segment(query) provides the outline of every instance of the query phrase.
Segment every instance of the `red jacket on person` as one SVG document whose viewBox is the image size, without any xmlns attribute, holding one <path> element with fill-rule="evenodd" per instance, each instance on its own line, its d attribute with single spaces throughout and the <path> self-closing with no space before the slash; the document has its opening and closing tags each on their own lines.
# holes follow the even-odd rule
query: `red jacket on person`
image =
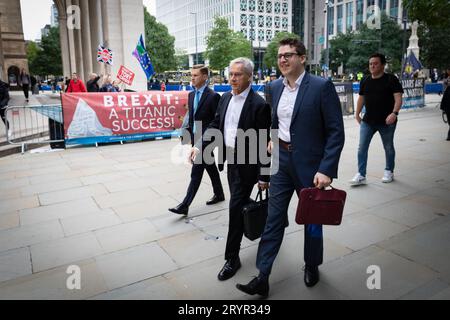
<svg viewBox="0 0 450 320">
<path fill-rule="evenodd" d="M 87 92 L 86 88 L 84 84 L 81 80 L 78 79 L 76 82 L 74 80 L 70 80 L 70 81 L 67 92 Z"/>
</svg>

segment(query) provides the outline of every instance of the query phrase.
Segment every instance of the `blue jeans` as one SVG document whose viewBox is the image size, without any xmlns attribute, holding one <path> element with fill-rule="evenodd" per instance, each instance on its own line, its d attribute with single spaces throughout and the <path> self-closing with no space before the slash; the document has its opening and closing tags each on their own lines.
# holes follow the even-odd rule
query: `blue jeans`
<svg viewBox="0 0 450 320">
<path fill-rule="evenodd" d="M 378 131 L 381 137 L 384 149 L 385 150 L 386 164 L 385 170 L 394 171 L 395 163 L 394 135 L 396 127 L 396 123 L 389 125 L 384 124 L 382 125 L 376 125 L 368 124 L 362 120 L 360 127 L 360 139 L 358 151 L 358 165 L 359 173 L 365 177 L 366 173 L 368 153 L 369 146 L 373 136 Z"/>
</svg>

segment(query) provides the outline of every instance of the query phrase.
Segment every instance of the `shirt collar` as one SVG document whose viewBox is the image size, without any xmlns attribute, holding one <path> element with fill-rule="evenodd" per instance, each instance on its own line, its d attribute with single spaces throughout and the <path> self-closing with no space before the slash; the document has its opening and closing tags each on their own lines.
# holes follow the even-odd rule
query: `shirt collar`
<svg viewBox="0 0 450 320">
<path fill-rule="evenodd" d="M 236 95 L 232 90 L 231 93 L 234 98 L 235 97 L 241 97 L 245 99 L 246 99 L 249 93 L 251 88 L 251 84 L 250 84 L 247 89 L 246 89 L 242 92 L 241 93 Z"/>
<path fill-rule="evenodd" d="M 200 94 L 204 94 L 203 93 L 207 85 L 206 82 L 202 87 L 198 89 L 196 88 L 195 87 L 195 92 L 200 92 Z"/>
<path fill-rule="evenodd" d="M 284 77 L 283 79 L 283 83 L 286 88 L 293 90 L 295 90 L 300 87 L 302 81 L 306 72 L 307 71 L 303 71 L 296 81 L 295 82 L 295 88 L 291 88 L 288 83 L 287 80 L 288 79 Z"/>
</svg>

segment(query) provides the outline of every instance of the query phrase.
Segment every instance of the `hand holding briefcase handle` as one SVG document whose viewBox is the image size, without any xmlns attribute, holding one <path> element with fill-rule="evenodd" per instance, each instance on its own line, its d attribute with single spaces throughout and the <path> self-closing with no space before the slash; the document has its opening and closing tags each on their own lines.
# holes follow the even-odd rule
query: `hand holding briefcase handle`
<svg viewBox="0 0 450 320">
<path fill-rule="evenodd" d="M 314 188 L 305 188 L 300 190 L 299 195 L 299 202 L 296 214 L 296 224 L 310 224 L 333 225 L 340 225 L 342 220 L 343 211 L 346 198 L 346 192 L 342 190 L 337 189 L 330 186 L 329 190 Z"/>
</svg>

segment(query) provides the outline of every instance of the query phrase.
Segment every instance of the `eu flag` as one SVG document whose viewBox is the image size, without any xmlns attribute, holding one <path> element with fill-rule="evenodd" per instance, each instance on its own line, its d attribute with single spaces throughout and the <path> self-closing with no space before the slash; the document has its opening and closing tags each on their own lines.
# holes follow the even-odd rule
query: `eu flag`
<svg viewBox="0 0 450 320">
<path fill-rule="evenodd" d="M 403 78 L 413 78 L 416 71 L 421 70 L 423 67 L 419 60 L 416 57 L 412 51 L 411 51 L 405 61 L 402 74 L 403 74 Z"/>
<path fill-rule="evenodd" d="M 132 54 L 134 55 L 139 62 L 145 73 L 146 73 L 147 79 L 151 78 L 155 72 L 149 56 L 144 43 L 143 38 L 141 33 L 141 35 L 139 41 L 135 49 Z"/>
</svg>

